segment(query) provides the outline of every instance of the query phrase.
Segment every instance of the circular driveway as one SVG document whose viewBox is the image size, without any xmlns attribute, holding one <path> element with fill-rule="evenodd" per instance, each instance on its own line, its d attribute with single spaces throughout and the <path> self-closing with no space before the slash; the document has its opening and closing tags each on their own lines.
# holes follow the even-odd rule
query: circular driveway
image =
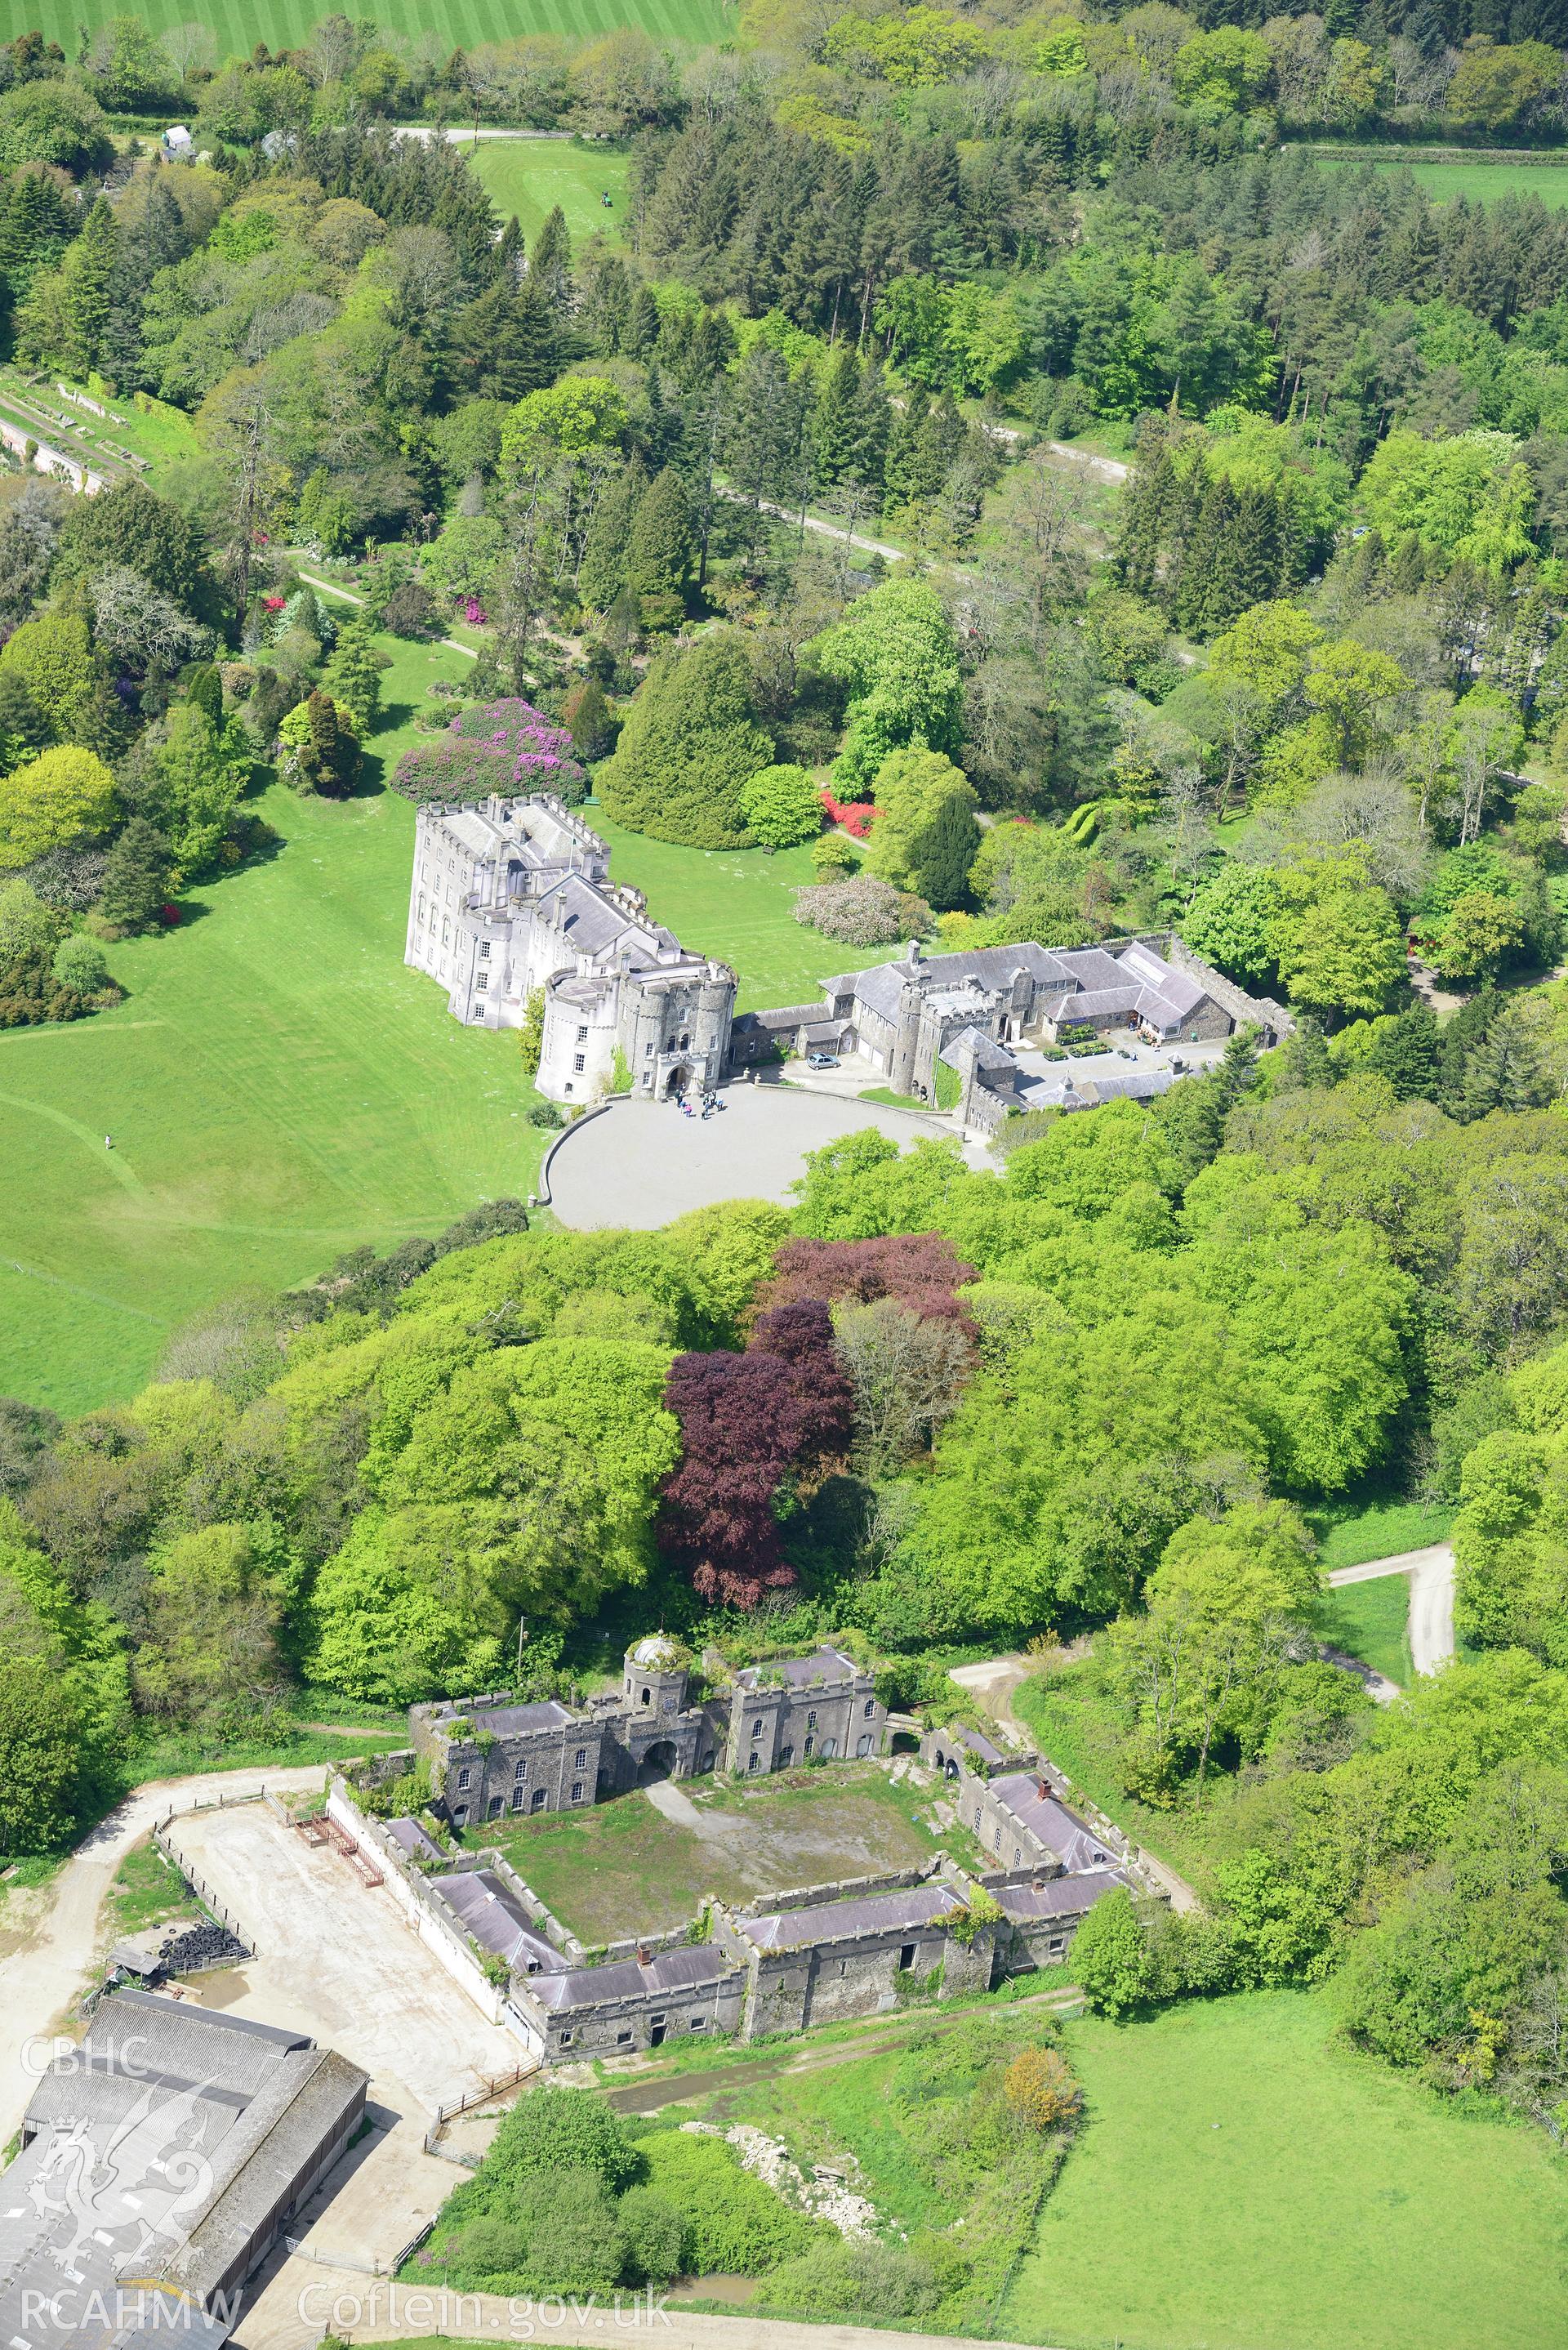
<svg viewBox="0 0 1568 2350">
<path fill-rule="evenodd" d="M 625 1099 L 606 1115 L 582 1122 L 567 1133 L 550 1162 L 551 1204 L 564 1224 L 577 1229 L 658 1226 L 694 1209 L 737 1198 L 762 1198 L 791 1205 L 790 1186 L 805 1172 L 805 1154 L 869 1126 L 907 1147 L 922 1135 L 953 1134 L 949 1123 L 777 1083 L 729 1086 L 720 1096 L 727 1107 L 707 1118 L 687 1118 L 672 1103 Z M 971 1145 L 964 1153 L 973 1166 L 989 1164 L 983 1147 Z"/>
</svg>

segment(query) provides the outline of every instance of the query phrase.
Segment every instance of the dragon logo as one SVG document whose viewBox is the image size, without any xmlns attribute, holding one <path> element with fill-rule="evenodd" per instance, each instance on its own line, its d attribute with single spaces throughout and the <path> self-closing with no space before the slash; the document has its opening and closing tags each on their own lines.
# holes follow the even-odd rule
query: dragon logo
<svg viewBox="0 0 1568 2350">
<path fill-rule="evenodd" d="M 69 2278 L 80 2282 L 80 2261 L 89 2246 L 111 2247 L 117 2273 L 124 2274 L 182 2241 L 211 2199 L 215 2177 L 206 2145 L 214 2109 L 202 2102 L 212 2081 L 174 2085 L 149 2076 L 124 2112 L 116 2116 L 107 2133 L 82 2116 L 52 2136 L 29 2185 L 32 2206 L 47 2236 L 47 2257 Z"/>
</svg>

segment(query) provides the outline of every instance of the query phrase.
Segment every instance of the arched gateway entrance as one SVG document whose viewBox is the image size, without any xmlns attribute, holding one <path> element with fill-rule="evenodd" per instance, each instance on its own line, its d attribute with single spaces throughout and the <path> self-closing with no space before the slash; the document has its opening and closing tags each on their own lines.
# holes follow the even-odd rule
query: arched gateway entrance
<svg viewBox="0 0 1568 2350">
<path fill-rule="evenodd" d="M 674 1742 L 660 1740 L 649 1748 L 639 1767 L 638 1784 L 645 1785 L 668 1779 L 675 1773 L 678 1757 Z"/>
</svg>

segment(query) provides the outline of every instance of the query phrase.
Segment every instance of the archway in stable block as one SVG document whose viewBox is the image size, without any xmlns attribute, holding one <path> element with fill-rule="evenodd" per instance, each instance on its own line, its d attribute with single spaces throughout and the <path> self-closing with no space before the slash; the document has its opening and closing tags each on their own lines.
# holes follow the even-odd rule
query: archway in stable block
<svg viewBox="0 0 1568 2350">
<path fill-rule="evenodd" d="M 648 1749 L 639 1767 L 638 1783 L 644 1785 L 666 1780 L 674 1774 L 678 1760 L 677 1750 L 673 1742 L 660 1740 Z"/>
</svg>

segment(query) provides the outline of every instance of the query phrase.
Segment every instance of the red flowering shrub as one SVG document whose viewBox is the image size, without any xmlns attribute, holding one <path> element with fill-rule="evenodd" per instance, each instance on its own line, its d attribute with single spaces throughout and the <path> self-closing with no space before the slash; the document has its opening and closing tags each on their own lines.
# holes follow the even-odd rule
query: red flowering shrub
<svg viewBox="0 0 1568 2350">
<path fill-rule="evenodd" d="M 822 804 L 831 822 L 841 827 L 854 837 L 863 839 L 868 837 L 872 822 L 877 812 L 873 803 L 838 802 L 826 786 L 820 793 Z"/>
</svg>

